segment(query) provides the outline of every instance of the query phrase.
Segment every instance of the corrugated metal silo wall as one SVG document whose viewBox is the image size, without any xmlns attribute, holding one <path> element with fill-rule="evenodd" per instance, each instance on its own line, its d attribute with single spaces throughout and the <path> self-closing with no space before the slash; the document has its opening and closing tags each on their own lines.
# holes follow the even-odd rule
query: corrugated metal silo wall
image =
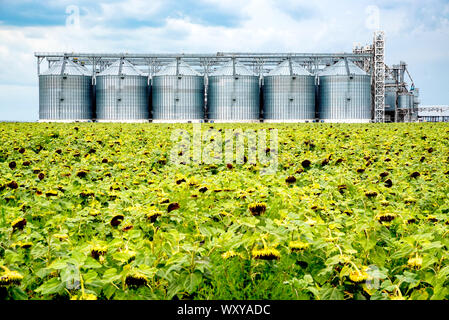
<svg viewBox="0 0 449 320">
<path fill-rule="evenodd" d="M 264 78 L 264 119 L 269 120 L 313 120 L 315 117 L 315 80 L 313 76 L 268 76 Z"/>
<path fill-rule="evenodd" d="M 385 95 L 385 110 L 388 111 L 394 111 L 395 109 L 397 95 L 396 94 L 395 89 L 393 90 L 388 90 L 387 88 Z"/>
<path fill-rule="evenodd" d="M 76 75 L 69 75 L 65 76 L 55 75 L 39 75 L 39 120 L 90 120 L 93 118 L 92 95 L 92 78 L 88 76 Z"/>
<path fill-rule="evenodd" d="M 126 75 L 122 77 L 117 75 L 96 76 L 96 102 L 97 120 L 109 120 L 113 121 L 128 120 L 149 120 L 148 93 L 148 83 L 147 77 L 143 76 Z"/>
<path fill-rule="evenodd" d="M 335 75 L 333 76 L 321 76 L 319 79 L 319 105 L 318 114 L 320 119 L 327 120 L 371 120 L 371 77 L 368 75 L 353 75 L 351 80 L 348 76 Z"/>
<path fill-rule="evenodd" d="M 208 119 L 213 120 L 232 121 L 245 120 L 259 120 L 260 116 L 260 107 L 259 78 L 256 76 L 210 76 L 208 90 Z"/>
<path fill-rule="evenodd" d="M 204 120 L 204 78 L 200 76 L 168 76 L 156 76 L 153 78 L 152 93 L 152 106 L 153 120 Z"/>
<path fill-rule="evenodd" d="M 410 102 L 409 95 L 405 94 L 399 94 L 398 99 L 398 108 L 402 109 L 406 109 L 410 108 Z"/>
</svg>

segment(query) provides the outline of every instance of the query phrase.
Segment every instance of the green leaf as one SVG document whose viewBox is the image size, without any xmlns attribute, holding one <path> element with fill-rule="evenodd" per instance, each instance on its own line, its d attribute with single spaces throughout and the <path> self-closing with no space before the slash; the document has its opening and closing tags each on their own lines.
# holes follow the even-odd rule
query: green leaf
<svg viewBox="0 0 449 320">
<path fill-rule="evenodd" d="M 67 262 L 63 260 L 55 260 L 55 261 L 51 263 L 48 267 L 48 269 L 52 269 L 57 270 L 63 269 L 67 267 Z"/>
<path fill-rule="evenodd" d="M 94 259 L 90 257 L 88 257 L 82 266 L 83 268 L 88 269 L 94 269 L 101 268 L 102 266 L 101 264 Z"/>
<path fill-rule="evenodd" d="M 43 295 L 53 294 L 58 293 L 62 291 L 64 287 L 64 284 L 60 282 L 58 278 L 53 278 L 47 281 L 35 290 L 35 292 L 40 293 Z"/>
<path fill-rule="evenodd" d="M 344 300 L 344 295 L 342 291 L 338 288 L 327 286 L 328 287 L 323 287 L 320 291 L 320 300 Z"/>
</svg>

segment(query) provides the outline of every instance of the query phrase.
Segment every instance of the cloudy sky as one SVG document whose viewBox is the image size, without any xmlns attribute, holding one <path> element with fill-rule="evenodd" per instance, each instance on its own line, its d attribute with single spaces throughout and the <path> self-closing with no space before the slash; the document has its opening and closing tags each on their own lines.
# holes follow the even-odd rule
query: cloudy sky
<svg viewBox="0 0 449 320">
<path fill-rule="evenodd" d="M 0 120 L 24 120 L 33 121 L 38 119 L 38 82 L 34 52 L 38 51 L 51 52 L 123 52 L 144 53 L 155 52 L 214 53 L 218 51 L 285 52 L 351 52 L 354 43 L 371 44 L 374 29 L 379 27 L 387 33 L 386 63 L 391 64 L 406 60 L 415 83 L 421 90 L 422 104 L 449 104 L 449 0 L 382 0 L 378 1 L 354 0 L 303 0 L 187 0 L 183 1 L 159 0 L 76 1 L 56 0 L 45 1 L 17 0 L 0 0 Z"/>
</svg>

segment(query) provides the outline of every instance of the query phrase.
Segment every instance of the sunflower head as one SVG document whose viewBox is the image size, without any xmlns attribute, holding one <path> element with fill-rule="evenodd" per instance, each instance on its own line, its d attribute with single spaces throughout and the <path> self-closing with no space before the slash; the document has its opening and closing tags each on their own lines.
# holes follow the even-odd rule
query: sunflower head
<svg viewBox="0 0 449 320">
<path fill-rule="evenodd" d="M 0 286 L 19 285 L 21 282 L 23 278 L 23 276 L 19 273 L 15 271 L 11 271 L 7 269 L 6 270 L 6 271 L 0 275 Z"/>
<path fill-rule="evenodd" d="M 365 269 L 361 270 L 354 270 L 350 272 L 349 277 L 350 280 L 355 283 L 361 283 L 369 279 L 369 276 Z"/>
<path fill-rule="evenodd" d="M 373 198 L 377 197 L 378 193 L 376 191 L 370 190 L 371 191 L 366 191 L 365 194 L 365 196 L 369 198 Z"/>
<path fill-rule="evenodd" d="M 289 247 L 292 252 L 302 252 L 306 250 L 309 246 L 309 243 L 307 243 L 297 240 L 299 241 L 292 241 L 289 243 Z"/>
<path fill-rule="evenodd" d="M 52 236 L 61 241 L 69 239 L 67 238 L 69 237 L 65 234 L 55 234 Z"/>
<path fill-rule="evenodd" d="M 72 295 L 71 300 L 97 300 L 97 296 L 93 294 L 85 293 L 78 296 L 73 296 Z"/>
<path fill-rule="evenodd" d="M 58 196 L 58 191 L 54 190 L 51 190 L 47 192 L 44 194 L 48 197 L 54 197 Z"/>
<path fill-rule="evenodd" d="M 147 214 L 146 216 L 148 220 L 152 223 L 154 223 L 157 219 L 159 217 L 162 215 L 162 212 L 157 210 L 150 210 Z"/>
<path fill-rule="evenodd" d="M 89 215 L 95 217 L 100 215 L 102 213 L 97 209 L 92 209 L 89 211 Z"/>
<path fill-rule="evenodd" d="M 421 268 L 422 264 L 422 258 L 418 256 L 415 257 L 411 258 L 410 258 L 407 263 L 410 267 L 418 269 Z"/>
<path fill-rule="evenodd" d="M 397 215 L 393 213 L 390 213 L 386 212 L 388 213 L 383 213 L 378 215 L 377 218 L 377 220 L 381 223 L 389 223 L 396 219 Z"/>
<path fill-rule="evenodd" d="M 124 216 L 121 214 L 117 214 L 119 215 L 114 216 L 111 220 L 110 222 L 111 226 L 116 227 L 121 224 L 121 223 L 124 219 Z"/>
<path fill-rule="evenodd" d="M 264 248 L 262 249 L 253 249 L 252 253 L 252 257 L 255 259 L 266 260 L 279 260 L 280 258 L 280 253 L 277 249 L 273 248 Z"/>
<path fill-rule="evenodd" d="M 33 243 L 31 242 L 21 242 L 19 243 L 20 247 L 20 248 L 27 249 L 31 248 L 33 245 Z"/>
<path fill-rule="evenodd" d="M 107 252 L 107 248 L 102 246 L 97 245 L 93 245 L 91 249 L 91 256 L 95 259 L 99 259 L 100 256 L 104 256 Z"/>
<path fill-rule="evenodd" d="M 253 216 L 259 216 L 265 213 L 267 207 L 265 203 L 253 203 L 248 206 L 249 210 Z"/>
<path fill-rule="evenodd" d="M 134 227 L 132 223 L 128 222 L 129 223 L 124 224 L 124 227 L 123 225 L 122 231 L 126 231 L 124 232 L 132 230 Z"/>
<path fill-rule="evenodd" d="M 11 228 L 12 226 L 13 230 L 23 230 L 23 229 L 26 225 L 27 224 L 27 220 L 23 218 L 16 218 L 11 224 Z"/>
<path fill-rule="evenodd" d="M 241 254 L 236 252 L 232 250 L 225 252 L 221 255 L 224 260 L 227 260 L 235 257 L 239 257 L 242 258 L 242 255 Z"/>
<path fill-rule="evenodd" d="M 125 279 L 125 282 L 128 287 L 131 287 L 135 288 L 147 285 L 148 281 L 147 277 L 143 274 L 137 271 L 133 271 L 127 275 Z"/>
</svg>

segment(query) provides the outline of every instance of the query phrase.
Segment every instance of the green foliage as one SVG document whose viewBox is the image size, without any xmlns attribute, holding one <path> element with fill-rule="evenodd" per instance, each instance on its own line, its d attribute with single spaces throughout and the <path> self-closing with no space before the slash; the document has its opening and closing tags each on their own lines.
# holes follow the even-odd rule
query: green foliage
<svg viewBox="0 0 449 320">
<path fill-rule="evenodd" d="M 263 165 L 218 163 L 214 165 L 198 164 L 175 166 L 167 160 L 173 146 L 170 137 L 171 129 L 182 128 L 192 132 L 192 125 L 136 124 L 7 124 L 0 125 L 0 265 L 5 271 L 0 270 L 0 299 L 333 299 L 447 299 L 449 267 L 448 255 L 449 237 L 449 127 L 445 124 L 348 125 L 302 124 L 212 125 L 217 129 L 279 129 L 279 169 L 274 175 L 260 175 Z M 252 254 L 254 249 L 265 249 L 280 253 L 280 257 L 261 258 Z M 20 274 L 21 281 L 9 281 L 6 270 Z M 253 213 L 254 204 L 263 204 L 263 210 Z"/>
</svg>

